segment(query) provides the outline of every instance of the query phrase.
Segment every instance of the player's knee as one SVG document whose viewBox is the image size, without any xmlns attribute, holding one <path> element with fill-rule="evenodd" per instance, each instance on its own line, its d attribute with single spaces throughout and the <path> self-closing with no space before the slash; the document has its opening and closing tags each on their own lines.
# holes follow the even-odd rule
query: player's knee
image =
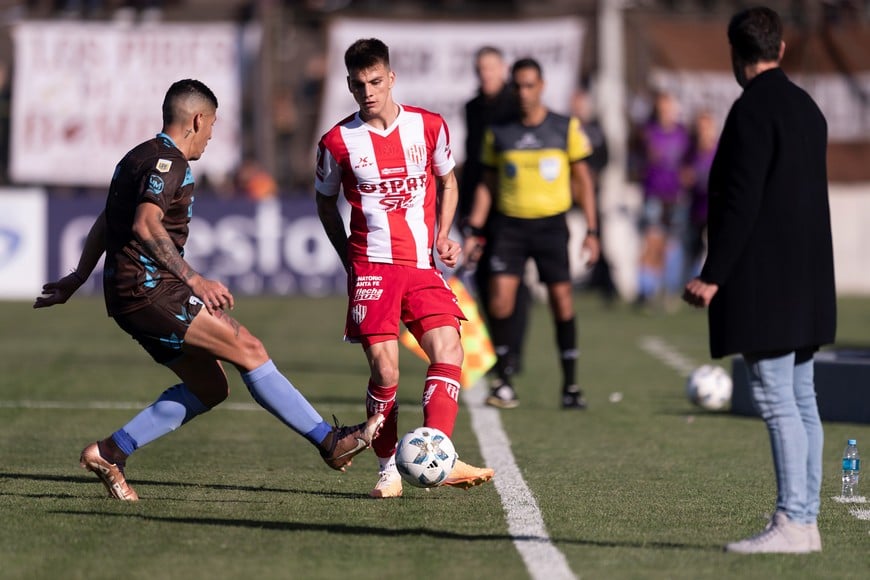
<svg viewBox="0 0 870 580">
<path fill-rule="evenodd" d="M 513 304 L 507 301 L 499 300 L 494 300 L 490 306 L 490 313 L 493 318 L 507 318 L 511 316 L 513 312 Z"/>
<path fill-rule="evenodd" d="M 240 333 L 239 352 L 243 360 L 243 366 L 250 368 L 255 368 L 269 359 L 269 356 L 263 343 L 249 332 Z"/>
<path fill-rule="evenodd" d="M 371 366 L 371 377 L 374 383 L 378 385 L 385 386 L 396 385 L 399 381 L 399 370 L 397 366 L 387 363 L 376 363 Z"/>
<path fill-rule="evenodd" d="M 464 352 L 460 341 L 457 337 L 457 340 L 444 341 L 438 344 L 434 350 L 433 355 L 431 359 L 433 363 L 442 363 L 460 366 L 463 362 Z"/>
</svg>

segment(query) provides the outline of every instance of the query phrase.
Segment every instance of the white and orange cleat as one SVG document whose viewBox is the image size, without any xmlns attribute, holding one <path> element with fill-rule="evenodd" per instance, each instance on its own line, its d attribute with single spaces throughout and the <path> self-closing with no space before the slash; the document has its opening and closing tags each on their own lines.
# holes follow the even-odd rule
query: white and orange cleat
<svg viewBox="0 0 870 580">
<path fill-rule="evenodd" d="M 398 471 L 392 470 L 379 472 L 379 480 L 369 495 L 371 498 L 380 499 L 397 498 L 403 496 L 403 488 L 402 479 Z"/>
<path fill-rule="evenodd" d="M 124 501 L 138 501 L 139 497 L 135 490 L 126 483 L 123 464 L 110 463 L 100 455 L 98 442 L 94 442 L 86 447 L 82 452 L 80 458 L 80 466 L 96 474 L 106 488 L 110 496 L 116 499 Z"/>
<path fill-rule="evenodd" d="M 453 469 L 442 485 L 466 489 L 483 484 L 491 480 L 495 473 L 493 469 L 489 468 L 480 468 L 472 466 L 457 459 Z"/>
</svg>

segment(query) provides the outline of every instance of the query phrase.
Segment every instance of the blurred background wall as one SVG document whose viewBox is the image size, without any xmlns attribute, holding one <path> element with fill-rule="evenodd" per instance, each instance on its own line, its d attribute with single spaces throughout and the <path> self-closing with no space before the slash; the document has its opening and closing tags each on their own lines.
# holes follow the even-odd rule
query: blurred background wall
<svg viewBox="0 0 870 580">
<path fill-rule="evenodd" d="M 731 13 L 749 3 L 720 0 L 151 0 L 9 0 L 0 2 L 0 297 L 25 298 L 35 295 L 44 281 L 72 268 L 91 220 L 100 210 L 114 165 L 127 149 L 159 132 L 161 99 L 170 82 L 183 77 L 201 78 L 215 90 L 220 102 L 218 126 L 205 157 L 193 164 L 197 179 L 197 201 L 189 258 L 206 274 L 226 280 L 237 293 L 343 293 L 343 273 L 316 220 L 312 191 L 314 148 L 321 131 L 356 109 L 344 83 L 343 50 L 356 38 L 375 35 L 391 45 L 398 100 L 433 109 L 447 118 L 458 163 L 464 162 L 462 105 L 476 93 L 473 52 L 484 43 L 501 47 L 510 60 L 532 54 L 544 64 L 547 104 L 558 112 L 571 113 L 576 91 L 588 92 L 609 144 L 610 160 L 601 177 L 605 244 L 621 297 L 630 300 L 634 292 L 638 242 L 637 219 L 641 196 L 633 169 L 631 135 L 651 116 L 653 96 L 663 90 L 675 96 L 686 125 L 702 110 L 710 112 L 719 127 L 739 89 L 732 77 L 725 29 Z M 863 254 L 870 241 L 865 225 L 870 217 L 870 0 L 781 0 L 768 2 L 787 22 L 785 71 L 813 95 L 827 116 L 830 131 L 829 166 L 839 292 L 870 294 L 870 272 Z"/>
</svg>

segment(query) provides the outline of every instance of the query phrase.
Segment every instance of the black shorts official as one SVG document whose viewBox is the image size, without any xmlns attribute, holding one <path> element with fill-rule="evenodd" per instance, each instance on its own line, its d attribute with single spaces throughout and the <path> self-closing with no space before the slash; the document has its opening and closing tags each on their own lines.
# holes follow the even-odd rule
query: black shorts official
<svg viewBox="0 0 870 580">
<path fill-rule="evenodd" d="M 490 258 L 489 263 L 492 275 L 509 274 L 523 277 L 526 263 L 529 258 L 535 261 L 541 282 L 547 284 L 570 281 L 570 267 L 568 250 L 569 232 L 565 213 L 549 217 L 527 219 L 510 217 L 500 214 L 494 214 L 490 221 L 491 234 L 489 243 Z"/>
<path fill-rule="evenodd" d="M 193 294 L 188 286 L 179 282 L 157 297 L 148 305 L 128 313 L 116 314 L 112 317 L 121 328 L 139 342 L 155 361 L 161 364 L 169 364 L 180 357 L 185 335 L 190 324 L 203 307 L 203 303 Z"/>
</svg>

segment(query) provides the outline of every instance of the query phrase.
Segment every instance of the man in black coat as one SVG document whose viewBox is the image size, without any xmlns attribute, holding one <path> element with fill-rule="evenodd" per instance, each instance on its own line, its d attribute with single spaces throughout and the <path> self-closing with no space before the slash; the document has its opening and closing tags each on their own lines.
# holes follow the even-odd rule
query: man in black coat
<svg viewBox="0 0 870 580">
<path fill-rule="evenodd" d="M 760 7 L 741 11 L 732 18 L 728 30 L 734 73 L 744 91 L 729 111 L 711 170 L 708 225 L 709 251 L 700 276 L 687 283 L 683 299 L 698 307 L 709 306 L 710 351 L 715 359 L 740 352 L 746 360 L 753 400 L 768 428 L 778 488 L 776 510 L 769 526 L 758 535 L 726 546 L 727 551 L 746 553 L 803 553 L 822 550 L 816 521 L 820 503 L 823 432 L 817 409 L 813 376 L 813 354 L 819 346 L 835 341 L 836 307 L 832 243 L 826 169 L 827 124 L 821 112 L 808 94 L 791 82 L 778 66 L 785 48 L 780 18 L 771 9 Z"/>
</svg>

